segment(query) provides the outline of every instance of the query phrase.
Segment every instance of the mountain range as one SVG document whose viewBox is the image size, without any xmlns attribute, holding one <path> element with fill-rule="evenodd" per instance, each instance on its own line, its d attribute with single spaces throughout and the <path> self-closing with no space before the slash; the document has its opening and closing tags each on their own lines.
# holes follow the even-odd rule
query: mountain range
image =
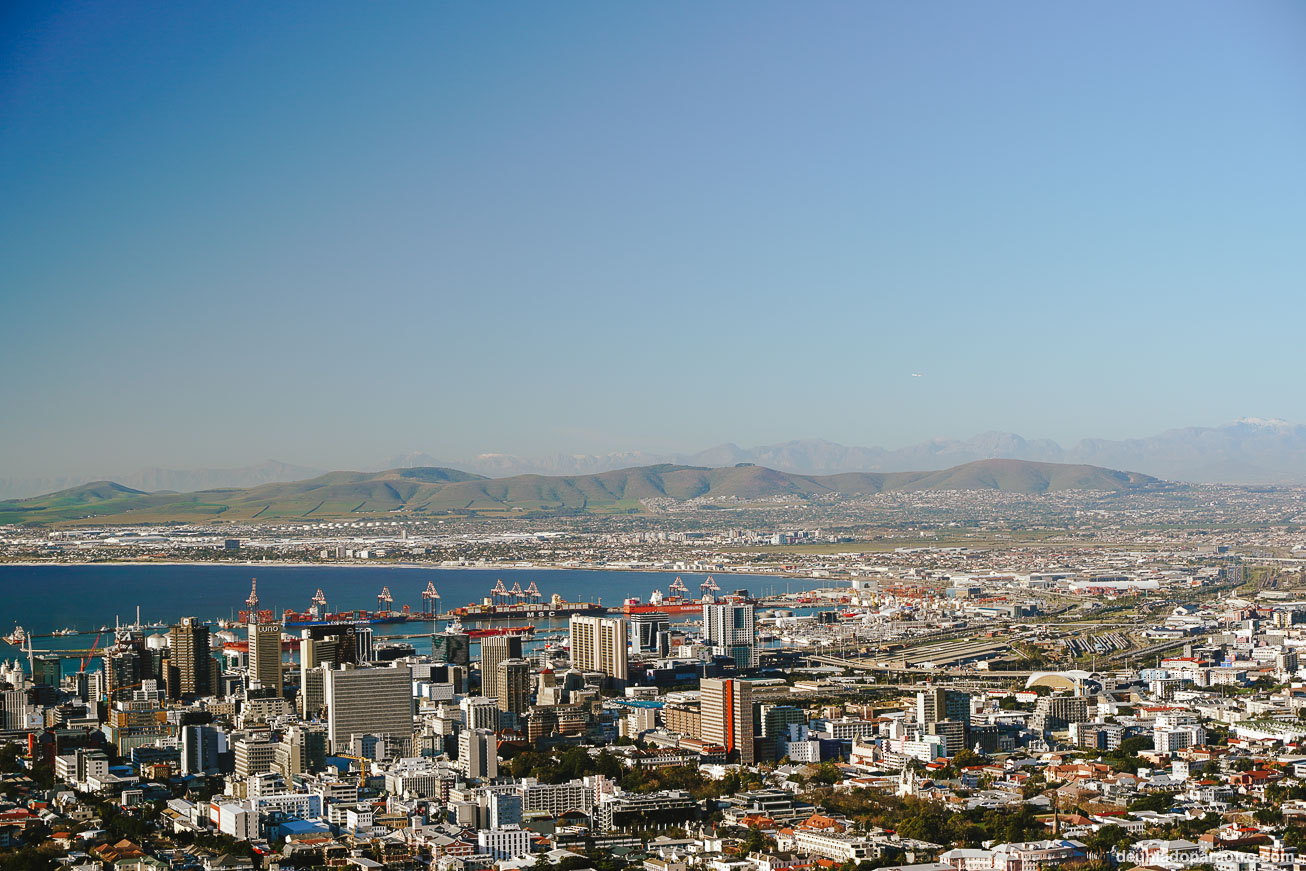
<svg viewBox="0 0 1306 871">
<path fill-rule="evenodd" d="M 532 459 L 503 454 L 486 454 L 447 463 L 421 452 L 390 459 L 387 467 L 450 465 L 492 477 L 520 474 L 585 474 L 638 465 L 666 463 L 700 466 L 729 466 L 744 462 L 805 475 L 942 469 L 983 459 L 1012 459 L 1129 469 L 1169 480 L 1197 483 L 1306 484 L 1306 426 L 1282 421 L 1248 418 L 1220 427 L 1190 427 L 1170 430 L 1147 438 L 1121 440 L 1085 439 L 1068 448 L 1048 439 L 1028 440 L 1014 433 L 988 432 L 963 440 L 935 439 L 899 449 L 847 446 L 820 439 L 806 439 L 748 448 L 729 443 L 691 454 L 666 454 L 635 452 L 589 455 L 555 455 Z"/>
<path fill-rule="evenodd" d="M 1282 421 L 1248 418 L 1221 427 L 1190 427 L 1170 430 L 1151 437 L 1122 440 L 1085 439 L 1068 448 L 1046 439 L 1028 440 L 1014 433 L 988 432 L 964 440 L 935 439 L 898 449 L 847 446 L 819 439 L 805 439 L 748 448 L 729 443 L 695 453 L 630 451 L 598 454 L 556 454 L 532 458 L 487 452 L 466 458 L 441 458 L 419 451 L 365 467 L 372 470 L 433 467 L 455 468 L 492 478 L 520 475 L 579 475 L 661 464 L 715 467 L 751 463 L 806 476 L 862 472 L 934 471 L 982 459 L 1013 459 L 1130 469 L 1168 480 L 1201 483 L 1306 484 L 1306 426 Z M 136 490 L 189 492 L 221 488 L 245 488 L 267 483 L 306 480 L 323 474 L 326 470 L 269 460 L 256 465 L 236 468 L 187 470 L 148 468 L 129 473 L 86 476 L 0 478 L 0 499 L 16 499 L 67 489 L 98 480 L 112 480 Z"/>
<path fill-rule="evenodd" d="M 389 519 L 399 515 L 483 514 L 493 516 L 518 516 L 514 512 L 578 512 L 603 513 L 640 511 L 642 499 L 687 500 L 697 498 L 749 501 L 779 497 L 804 499 L 835 494 L 855 497 L 893 491 L 950 490 L 986 490 L 1030 494 L 1069 490 L 1123 491 L 1162 485 L 1149 476 L 1082 465 L 1050 464 L 1013 460 L 984 460 L 944 470 L 889 473 L 848 473 L 826 476 L 799 475 L 750 464 L 717 468 L 665 464 L 574 476 L 526 475 L 490 478 L 448 468 L 428 467 L 393 469 L 380 472 L 333 472 L 304 481 L 267 484 L 245 489 L 219 489 L 187 493 L 148 493 L 113 482 L 94 482 L 36 498 L 0 502 L 0 523 L 51 523 L 89 519 L 121 522 L 293 520 Z"/>
</svg>

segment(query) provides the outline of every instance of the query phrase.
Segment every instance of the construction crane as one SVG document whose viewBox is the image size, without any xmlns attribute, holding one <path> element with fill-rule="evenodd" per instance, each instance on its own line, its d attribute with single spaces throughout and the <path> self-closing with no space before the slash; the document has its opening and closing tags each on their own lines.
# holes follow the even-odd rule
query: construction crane
<svg viewBox="0 0 1306 871">
<path fill-rule="evenodd" d="M 387 586 L 383 586 L 382 590 L 377 597 L 378 601 L 377 610 L 379 614 L 390 610 L 389 606 L 393 604 L 393 597 Z"/>
<path fill-rule="evenodd" d="M 79 671 L 85 671 L 88 661 L 94 656 L 95 652 L 99 645 L 103 629 L 99 633 L 98 631 L 92 646 L 87 653 L 81 658 Z"/>
</svg>

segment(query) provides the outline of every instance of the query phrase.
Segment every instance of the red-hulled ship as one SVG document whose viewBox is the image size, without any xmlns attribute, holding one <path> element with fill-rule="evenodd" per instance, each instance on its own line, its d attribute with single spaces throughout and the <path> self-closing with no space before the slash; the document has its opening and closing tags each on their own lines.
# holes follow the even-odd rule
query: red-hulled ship
<svg viewBox="0 0 1306 871">
<path fill-rule="evenodd" d="M 566 602 L 555 592 L 546 603 L 533 581 L 524 592 L 517 582 L 509 590 L 500 578 L 491 591 L 490 595 L 479 604 L 471 604 L 452 610 L 456 618 L 464 622 L 487 622 L 501 620 L 568 617 L 574 615 L 596 615 L 606 614 L 608 610 L 599 603 L 581 602 Z"/>
<path fill-rule="evenodd" d="M 720 588 L 710 575 L 700 585 L 701 597 L 697 599 L 687 598 L 688 588 L 678 575 L 668 587 L 670 595 L 664 596 L 660 589 L 654 589 L 647 603 L 643 603 L 639 598 L 630 598 L 624 601 L 621 611 L 627 616 L 644 613 L 663 613 L 672 617 L 701 616 L 703 605 L 718 603 L 724 601 L 749 601 L 746 597 L 739 595 L 730 595 L 719 597 Z"/>
<path fill-rule="evenodd" d="M 534 635 L 535 629 L 534 625 L 520 626 L 474 628 L 463 630 L 470 640 L 475 640 L 486 637 L 506 635 L 530 638 Z"/>
</svg>

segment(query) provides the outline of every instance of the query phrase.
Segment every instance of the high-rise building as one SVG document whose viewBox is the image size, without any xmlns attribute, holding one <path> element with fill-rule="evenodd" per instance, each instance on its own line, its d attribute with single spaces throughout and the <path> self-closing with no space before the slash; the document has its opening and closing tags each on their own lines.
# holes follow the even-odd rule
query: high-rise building
<svg viewBox="0 0 1306 871">
<path fill-rule="evenodd" d="M 478 696 L 467 696 L 460 701 L 459 706 L 462 713 L 463 727 L 467 730 L 487 729 L 497 730 L 499 722 L 499 709 L 496 700 Z"/>
<path fill-rule="evenodd" d="M 569 625 L 571 644 L 571 658 L 573 667 L 582 671 L 599 672 L 607 675 L 617 682 L 624 683 L 628 677 L 628 645 L 629 631 L 625 620 L 588 616 L 571 616 Z"/>
<path fill-rule="evenodd" d="M 483 637 L 480 641 L 480 666 L 481 694 L 487 696 L 496 696 L 495 686 L 498 664 L 505 659 L 522 658 L 522 638 L 514 635 L 496 635 Z"/>
<path fill-rule="evenodd" d="M 971 698 L 969 694 L 959 691 L 936 687 L 927 691 L 917 692 L 917 719 L 922 728 L 928 728 L 938 721 L 947 720 L 961 722 L 969 729 Z"/>
<path fill-rule="evenodd" d="M 659 656 L 668 656 L 670 646 L 669 615 L 659 612 L 646 612 L 629 615 L 631 650 L 637 654 L 649 654 Z"/>
<path fill-rule="evenodd" d="M 778 737 L 788 738 L 790 732 L 789 726 L 794 725 L 806 725 L 808 721 L 807 713 L 805 709 L 790 705 L 765 704 L 760 706 L 760 722 L 762 729 L 761 733 L 763 737 L 773 738 Z"/>
<path fill-rule="evenodd" d="M 531 666 L 529 660 L 523 658 L 504 659 L 498 663 L 495 684 L 497 705 L 499 710 L 517 715 L 524 714 L 530 706 L 531 684 Z"/>
<path fill-rule="evenodd" d="M 700 681 L 701 721 L 701 736 L 703 740 L 724 746 L 729 754 L 738 754 L 738 762 L 743 765 L 751 765 L 754 761 L 754 743 L 751 683 L 736 679 L 713 679 L 705 678 Z"/>
<path fill-rule="evenodd" d="M 470 637 L 465 633 L 447 631 L 432 635 L 432 657 L 440 662 L 465 666 L 470 664 Z"/>
<path fill-rule="evenodd" d="M 169 697 L 176 699 L 186 696 L 206 696 L 214 694 L 215 689 L 211 684 L 213 659 L 211 652 L 209 627 L 194 617 L 185 617 L 170 628 L 167 685 Z"/>
<path fill-rule="evenodd" d="M 282 661 L 281 622 L 256 623 L 252 622 L 248 626 L 248 652 L 251 683 L 278 696 L 283 695 L 282 678 Z"/>
<path fill-rule="evenodd" d="M 757 644 L 754 606 L 749 603 L 727 602 L 723 603 L 704 603 L 703 608 L 704 637 L 715 652 L 733 658 L 741 669 L 755 669 L 759 663 Z"/>
<path fill-rule="evenodd" d="M 492 779 L 498 776 L 498 766 L 497 737 L 493 731 L 486 729 L 464 729 L 459 735 L 459 748 L 458 765 L 467 777 Z"/>
<path fill-rule="evenodd" d="M 374 634 L 371 626 L 356 626 L 354 635 L 355 645 L 355 655 L 352 661 L 359 663 L 376 662 L 376 654 Z"/>
<path fill-rule="evenodd" d="M 56 656 L 43 655 L 35 657 L 32 664 L 32 680 L 34 684 L 55 687 L 59 687 L 61 680 L 62 672 L 61 659 Z"/>
<path fill-rule="evenodd" d="M 132 689 L 139 688 L 143 680 L 151 678 L 147 655 L 142 640 L 125 636 L 120 638 L 103 653 L 103 692 L 111 700 L 119 698 L 129 698 Z"/>
<path fill-rule="evenodd" d="M 217 773 L 219 768 L 220 734 L 215 727 L 208 725 L 188 725 L 181 728 L 181 772 L 183 776 L 211 774 Z"/>
<path fill-rule="evenodd" d="M 283 735 L 283 740 L 276 746 L 277 750 L 274 767 L 288 783 L 297 775 L 312 771 L 321 771 L 325 766 L 327 751 L 327 733 L 325 728 L 318 724 L 296 724 L 289 727 Z"/>
<path fill-rule="evenodd" d="M 406 665 L 386 667 L 356 667 L 350 663 L 324 672 L 324 694 L 328 715 L 328 738 L 331 751 L 338 753 L 350 745 L 352 736 L 385 735 L 398 745 L 411 744 L 413 732 L 413 703 L 411 673 Z"/>
</svg>

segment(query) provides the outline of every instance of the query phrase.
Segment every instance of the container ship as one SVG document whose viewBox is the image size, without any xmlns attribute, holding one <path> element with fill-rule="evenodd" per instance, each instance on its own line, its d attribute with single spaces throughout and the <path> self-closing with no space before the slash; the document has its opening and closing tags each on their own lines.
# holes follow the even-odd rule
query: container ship
<svg viewBox="0 0 1306 871">
<path fill-rule="evenodd" d="M 303 612 L 287 609 L 281 615 L 282 625 L 288 629 L 340 624 L 377 625 L 413 622 L 431 622 L 446 619 L 469 623 L 509 622 L 518 619 L 565 617 L 575 614 L 606 614 L 608 609 L 597 603 L 568 603 L 556 594 L 544 602 L 534 582 L 525 590 L 516 582 L 510 590 L 499 579 L 489 595 L 481 604 L 470 604 L 442 615 L 439 606 L 440 597 L 431 582 L 422 593 L 423 611 L 412 611 L 408 605 L 403 605 L 399 611 L 392 610 L 393 598 L 387 586 L 377 595 L 378 605 L 376 610 L 329 611 L 323 590 L 318 589 L 308 610 Z M 468 630 L 472 636 L 506 634 L 533 634 L 534 626 L 506 628 L 502 630 Z M 273 619 L 272 612 L 258 612 L 260 621 Z M 240 611 L 240 624 L 248 622 L 250 611 Z"/>
<path fill-rule="evenodd" d="M 461 621 L 477 622 L 509 621 L 516 619 L 569 617 L 573 615 L 602 615 L 609 611 L 600 603 L 578 602 L 567 602 L 555 593 L 545 603 L 536 585 L 533 581 L 524 591 L 518 582 L 510 589 L 505 587 L 501 578 L 491 590 L 490 596 L 478 604 L 471 604 L 451 611 L 455 618 Z"/>
<path fill-rule="evenodd" d="M 672 617 L 702 616 L 703 605 L 727 602 L 752 602 L 745 592 L 739 591 L 719 597 L 720 587 L 710 575 L 700 584 L 701 598 L 687 598 L 688 588 L 678 575 L 668 587 L 669 595 L 664 596 L 660 589 L 653 590 L 647 603 L 643 603 L 638 597 L 627 598 L 620 609 L 625 616 L 647 613 L 662 613 Z"/>
<path fill-rule="evenodd" d="M 507 635 L 512 636 L 520 636 L 524 638 L 532 638 L 535 632 L 535 625 L 526 625 L 522 626 L 484 627 L 477 627 L 460 630 L 468 636 L 470 640 L 476 640 L 487 637 Z"/>
<path fill-rule="evenodd" d="M 437 618 L 434 613 L 413 613 L 406 604 L 397 612 L 389 609 L 393 602 L 393 597 L 386 585 L 377 596 L 378 606 L 376 611 L 356 610 L 329 613 L 324 592 L 319 588 L 313 597 L 308 611 L 300 613 L 288 608 L 283 612 L 281 622 L 285 628 L 294 628 L 340 624 L 369 625 L 394 624 L 419 620 L 430 621 Z M 438 594 L 434 594 L 433 584 L 428 583 L 427 590 L 422 593 L 424 602 L 434 601 L 438 601 Z M 248 612 L 240 611 L 241 621 L 246 620 Z"/>
</svg>

